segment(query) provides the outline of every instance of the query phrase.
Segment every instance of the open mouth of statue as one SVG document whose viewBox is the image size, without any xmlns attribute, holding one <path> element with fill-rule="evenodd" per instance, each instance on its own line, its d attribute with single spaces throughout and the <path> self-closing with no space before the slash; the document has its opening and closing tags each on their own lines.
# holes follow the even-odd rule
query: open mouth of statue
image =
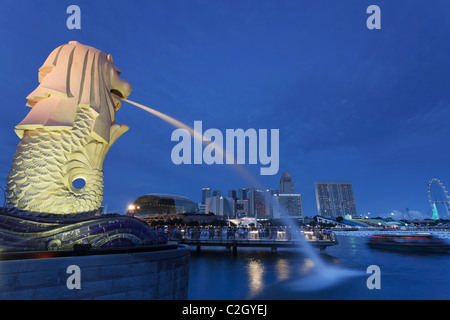
<svg viewBox="0 0 450 320">
<path fill-rule="evenodd" d="M 124 97 L 122 93 L 118 90 L 115 89 L 111 89 L 110 92 L 114 95 L 120 99 L 123 99 Z"/>
<path fill-rule="evenodd" d="M 119 110 L 122 104 L 122 99 L 124 99 L 124 97 L 122 93 L 119 90 L 115 89 L 111 89 L 110 91 L 112 95 L 114 103 L 114 109 L 115 111 Z"/>
</svg>

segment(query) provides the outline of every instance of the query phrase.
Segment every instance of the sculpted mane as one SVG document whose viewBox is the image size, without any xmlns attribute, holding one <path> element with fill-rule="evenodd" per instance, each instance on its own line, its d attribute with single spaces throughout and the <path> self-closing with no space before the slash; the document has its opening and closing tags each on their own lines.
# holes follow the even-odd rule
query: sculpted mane
<svg viewBox="0 0 450 320">
<path fill-rule="evenodd" d="M 39 70 L 39 85 L 27 98 L 27 106 L 32 108 L 28 115 L 14 129 L 21 139 L 25 130 L 42 129 L 49 131 L 56 130 L 67 130 L 73 127 L 78 107 L 89 107 L 95 119 L 91 133 L 94 139 L 102 142 L 111 143 L 111 127 L 115 121 L 115 111 L 119 109 L 122 102 L 111 94 L 111 90 L 119 91 L 124 97 L 128 96 L 132 89 L 128 83 L 120 79 L 120 70 L 113 65 L 112 57 L 97 49 L 79 43 L 74 40 L 53 50 Z M 123 126 L 122 131 L 126 131 L 129 127 Z"/>
</svg>

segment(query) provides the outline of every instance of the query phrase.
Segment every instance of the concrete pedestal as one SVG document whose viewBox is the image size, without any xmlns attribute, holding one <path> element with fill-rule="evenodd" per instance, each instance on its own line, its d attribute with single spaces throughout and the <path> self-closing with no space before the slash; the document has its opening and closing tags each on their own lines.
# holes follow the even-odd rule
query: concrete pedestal
<svg viewBox="0 0 450 320">
<path fill-rule="evenodd" d="M 9 260 L 0 261 L 0 299 L 112 299 L 188 299 L 189 261 L 189 247 L 173 245 L 145 250 L 95 253 L 89 252 L 85 255 L 75 256 L 71 253 L 54 253 L 48 252 L 29 254 L 22 254 L 14 256 L 0 255 L 0 258 Z M 73 288 L 73 283 L 79 280 L 80 289 Z"/>
</svg>

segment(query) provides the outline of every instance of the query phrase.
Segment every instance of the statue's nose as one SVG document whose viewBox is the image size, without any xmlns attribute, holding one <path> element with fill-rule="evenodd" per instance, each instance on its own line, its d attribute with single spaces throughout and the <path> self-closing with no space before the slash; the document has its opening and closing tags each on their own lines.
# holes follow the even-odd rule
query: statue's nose
<svg viewBox="0 0 450 320">
<path fill-rule="evenodd" d="M 121 92 L 124 98 L 128 98 L 128 97 L 133 89 L 133 87 L 127 81 L 123 80 L 121 80 L 122 84 Z"/>
<path fill-rule="evenodd" d="M 127 98 L 130 94 L 133 88 L 132 87 L 129 83 L 123 80 L 118 81 L 120 82 L 119 85 L 113 87 L 110 91 L 112 93 L 116 96 L 121 99 Z"/>
</svg>

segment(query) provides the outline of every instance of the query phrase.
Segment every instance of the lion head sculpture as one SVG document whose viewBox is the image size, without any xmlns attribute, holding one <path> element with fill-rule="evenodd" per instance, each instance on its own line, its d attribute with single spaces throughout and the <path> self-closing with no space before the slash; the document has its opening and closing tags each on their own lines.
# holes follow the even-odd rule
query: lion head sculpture
<svg viewBox="0 0 450 320">
<path fill-rule="evenodd" d="M 92 47 L 84 45 L 76 41 L 71 41 L 52 51 L 39 71 L 39 85 L 27 98 L 27 106 L 32 108 L 24 120 L 17 125 L 15 131 L 21 139 L 24 131 L 41 128 L 49 131 L 54 130 L 69 129 L 73 126 L 77 109 L 82 106 L 88 106 L 96 119 L 91 134 L 96 140 L 112 144 L 118 136 L 112 137 L 111 127 L 115 121 L 115 113 L 120 107 L 122 102 L 119 98 L 126 98 L 132 91 L 132 85 L 120 78 L 120 71 L 113 63 L 112 56 Z M 122 124 L 121 134 L 129 128 Z"/>
</svg>

